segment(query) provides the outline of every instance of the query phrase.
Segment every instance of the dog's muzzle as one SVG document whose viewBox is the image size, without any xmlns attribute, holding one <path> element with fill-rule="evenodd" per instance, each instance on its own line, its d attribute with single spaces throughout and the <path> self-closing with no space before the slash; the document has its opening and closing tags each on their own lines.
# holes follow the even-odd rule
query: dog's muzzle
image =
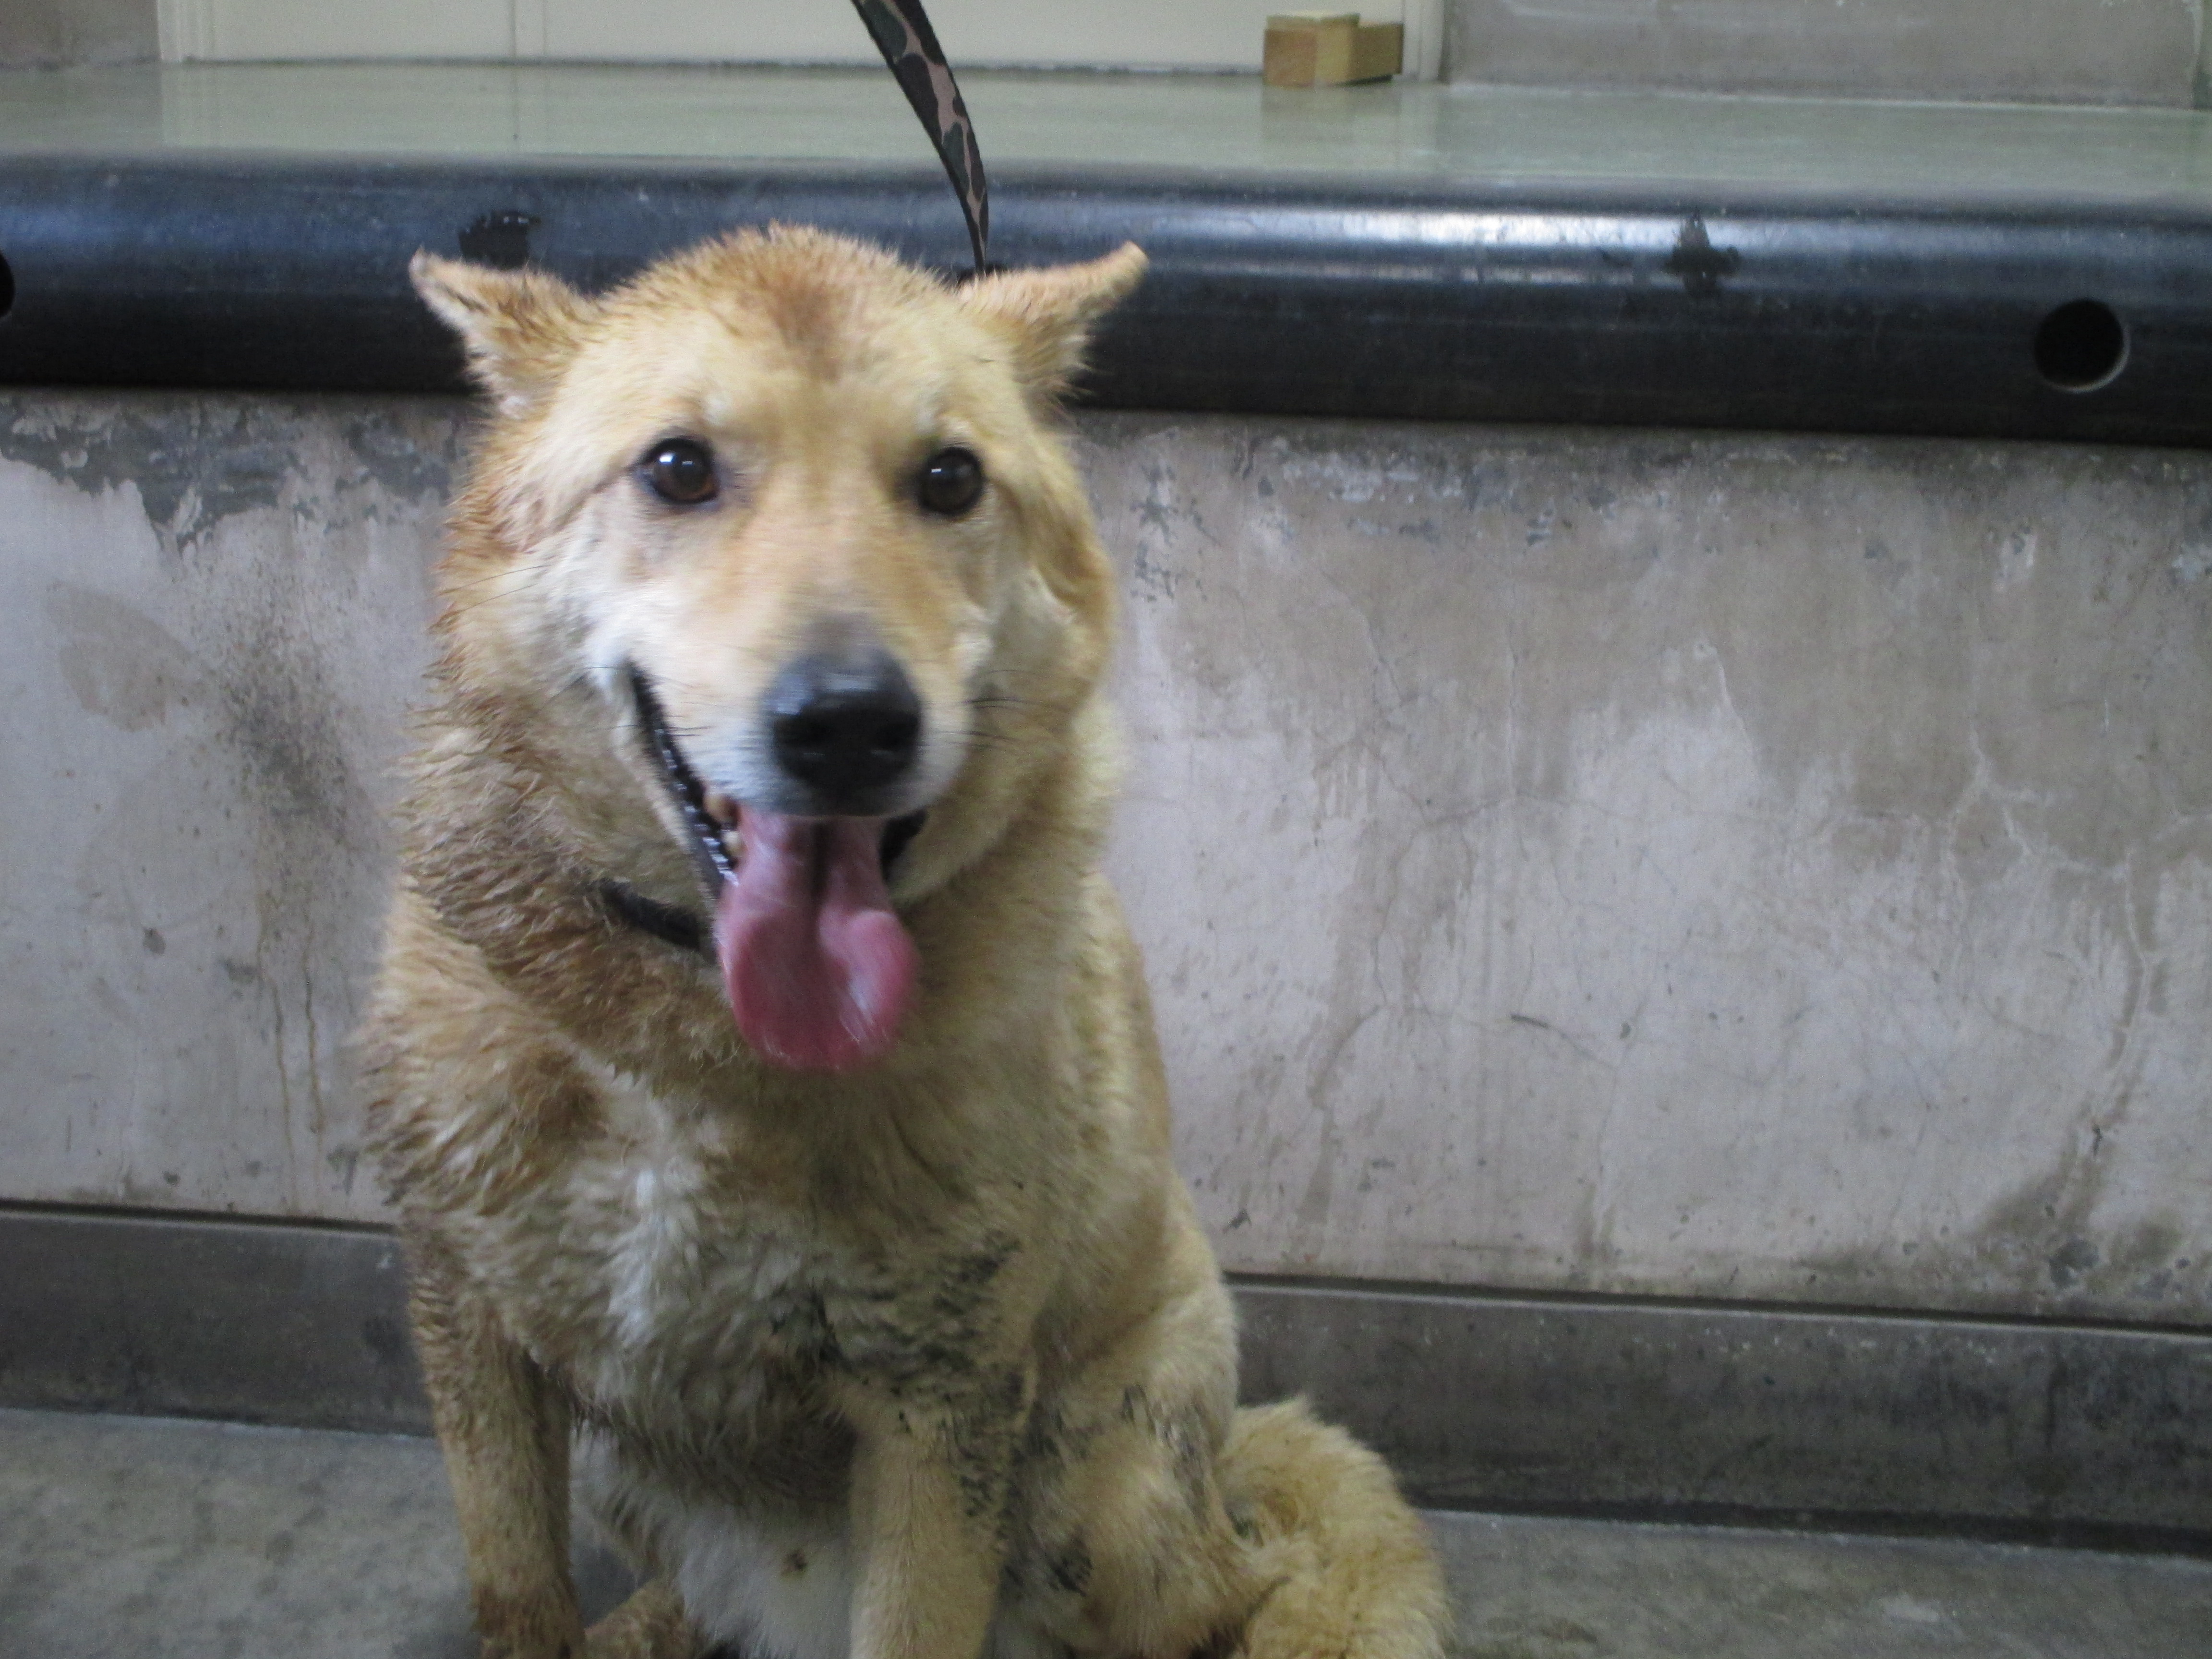
<svg viewBox="0 0 2212 1659">
<path fill-rule="evenodd" d="M 849 796 L 895 786 L 910 773 L 919 750 L 921 707 L 902 671 L 886 656 L 891 676 L 856 677 L 826 665 L 806 670 L 817 659 L 802 658 L 778 678 L 767 701 L 778 763 L 799 783 L 832 794 L 841 786 Z M 687 830 L 686 847 L 710 910 L 725 881 L 734 878 L 742 848 L 737 844 L 738 807 L 724 794 L 706 786 L 685 760 L 649 678 L 633 665 L 627 673 L 645 749 Z M 879 857 L 886 881 L 927 818 L 924 809 L 890 817 L 884 829 Z M 627 918 L 634 906 L 617 905 Z"/>
</svg>

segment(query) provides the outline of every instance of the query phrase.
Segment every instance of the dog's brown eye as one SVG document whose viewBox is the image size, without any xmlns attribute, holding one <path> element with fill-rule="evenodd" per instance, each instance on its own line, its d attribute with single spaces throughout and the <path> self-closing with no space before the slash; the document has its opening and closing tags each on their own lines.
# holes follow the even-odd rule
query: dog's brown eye
<svg viewBox="0 0 2212 1659">
<path fill-rule="evenodd" d="M 714 498 L 719 489 L 712 455 L 704 445 L 687 438 L 664 440 L 647 451 L 639 465 L 643 481 L 663 500 L 675 505 L 695 506 Z"/>
<path fill-rule="evenodd" d="M 946 517 L 958 517 L 974 507 L 982 491 L 984 477 L 981 462 L 971 451 L 956 447 L 939 451 L 926 462 L 918 480 L 918 495 L 921 505 L 930 513 Z"/>
</svg>

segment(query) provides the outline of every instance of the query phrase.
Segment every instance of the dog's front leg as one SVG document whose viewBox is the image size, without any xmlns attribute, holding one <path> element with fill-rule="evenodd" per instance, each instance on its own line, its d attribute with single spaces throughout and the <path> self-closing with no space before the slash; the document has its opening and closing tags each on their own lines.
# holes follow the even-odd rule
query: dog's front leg
<svg viewBox="0 0 2212 1659">
<path fill-rule="evenodd" d="M 493 1309 L 467 1282 L 459 1264 L 434 1237 L 410 1232 L 410 1316 L 462 1533 L 483 1659 L 584 1659 L 585 1638 L 569 1571 L 568 1412 L 556 1389 L 506 1332 Z"/>
<path fill-rule="evenodd" d="M 852 1620 L 854 1659 L 975 1659 L 981 1653 L 991 1623 L 1006 1546 L 1002 1522 L 1023 1413 L 1001 1403 L 921 1403 L 870 1389 L 848 1400 L 847 1414 L 857 1433 L 850 1510 L 857 1569 Z"/>
</svg>

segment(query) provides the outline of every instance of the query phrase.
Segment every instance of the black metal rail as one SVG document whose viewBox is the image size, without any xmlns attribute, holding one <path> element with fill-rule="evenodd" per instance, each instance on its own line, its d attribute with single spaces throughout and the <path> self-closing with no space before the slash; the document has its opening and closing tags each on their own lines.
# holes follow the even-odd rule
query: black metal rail
<svg viewBox="0 0 2212 1659">
<path fill-rule="evenodd" d="M 1106 406 L 1342 416 L 1571 422 L 2051 438 L 2197 446 L 2212 443 L 2212 209 L 1851 202 L 1806 197 L 1468 185 L 1429 180 L 1006 167 L 994 172 L 994 253 L 1016 265 L 1089 256 L 1133 238 L 1153 255 L 1154 273 L 1101 339 L 1088 397 Z M 735 225 L 805 221 L 874 239 L 952 272 L 965 264 L 964 233 L 933 169 L 836 164 L 374 160 L 227 154 L 137 158 L 0 157 L 0 382 L 377 391 L 449 390 L 460 383 L 457 353 L 408 289 L 404 265 L 416 246 L 544 266 L 591 287 L 612 283 L 655 255 Z"/>
</svg>

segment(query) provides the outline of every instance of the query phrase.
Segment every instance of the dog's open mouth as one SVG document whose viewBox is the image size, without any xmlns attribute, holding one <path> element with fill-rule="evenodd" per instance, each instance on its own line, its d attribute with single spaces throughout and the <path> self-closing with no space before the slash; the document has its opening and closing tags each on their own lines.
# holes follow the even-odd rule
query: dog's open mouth
<svg viewBox="0 0 2212 1659">
<path fill-rule="evenodd" d="M 922 812 L 896 817 L 805 817 L 758 810 L 708 788 L 685 761 L 651 684 L 634 668 L 629 676 L 645 744 L 685 824 L 695 864 L 714 904 L 713 938 L 732 1015 L 746 1040 L 767 1059 L 796 1069 L 846 1070 L 877 1060 L 891 1048 L 913 994 L 917 963 L 915 945 L 891 906 L 887 883 L 891 868 L 922 825 Z"/>
</svg>

